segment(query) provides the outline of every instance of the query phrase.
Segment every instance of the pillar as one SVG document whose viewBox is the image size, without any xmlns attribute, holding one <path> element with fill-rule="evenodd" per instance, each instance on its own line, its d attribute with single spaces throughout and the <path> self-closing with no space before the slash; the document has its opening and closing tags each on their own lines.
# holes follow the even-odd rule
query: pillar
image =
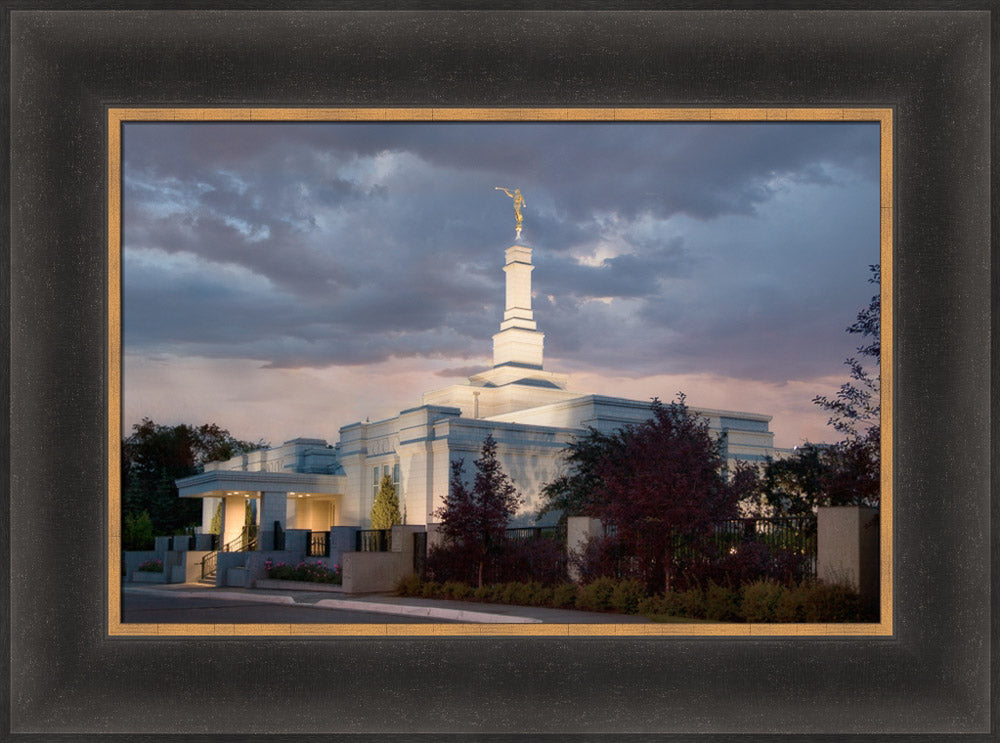
<svg viewBox="0 0 1000 743">
<path fill-rule="evenodd" d="M 572 555 L 582 553 L 586 547 L 588 540 L 592 538 L 603 536 L 603 526 L 600 520 L 595 518 L 573 516 L 567 518 L 567 549 L 569 560 L 568 575 L 571 581 L 579 583 L 580 577 L 579 572 L 572 562 Z"/>
<path fill-rule="evenodd" d="M 879 510 L 865 507 L 850 506 L 846 507 L 820 507 L 817 512 L 817 576 L 822 582 L 846 584 L 859 591 L 863 602 L 870 608 L 878 606 L 879 592 L 880 565 Z"/>
<path fill-rule="evenodd" d="M 274 537 L 275 531 L 274 525 L 277 521 L 283 531 L 287 529 L 287 493 L 282 491 L 263 491 L 259 500 L 259 527 L 258 540 L 261 550 L 270 550 L 275 549 Z"/>
</svg>

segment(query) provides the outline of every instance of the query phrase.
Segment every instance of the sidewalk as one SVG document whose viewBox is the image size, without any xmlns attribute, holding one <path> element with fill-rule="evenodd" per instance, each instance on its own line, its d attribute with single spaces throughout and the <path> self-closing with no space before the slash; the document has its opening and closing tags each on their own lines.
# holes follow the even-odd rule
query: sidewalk
<svg viewBox="0 0 1000 743">
<path fill-rule="evenodd" d="M 582 623 L 650 623 L 647 619 L 640 616 L 523 606 L 395 596 L 390 594 L 378 594 L 359 596 L 347 596 L 338 593 L 225 587 L 217 588 L 196 583 L 163 585 L 143 584 L 123 584 L 122 592 L 163 594 L 168 593 L 189 598 L 204 598 L 308 606 L 321 610 L 343 609 L 475 623 L 555 623 L 559 624 Z"/>
</svg>

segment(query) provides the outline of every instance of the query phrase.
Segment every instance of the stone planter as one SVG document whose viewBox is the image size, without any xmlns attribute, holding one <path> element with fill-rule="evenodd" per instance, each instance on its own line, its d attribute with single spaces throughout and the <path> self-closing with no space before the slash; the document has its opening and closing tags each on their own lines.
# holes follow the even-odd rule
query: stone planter
<svg viewBox="0 0 1000 743">
<path fill-rule="evenodd" d="M 258 579 L 255 583 L 255 587 L 261 589 L 267 589 L 294 590 L 339 593 L 343 593 L 343 586 L 334 584 L 312 582 L 269 579 Z"/>
<path fill-rule="evenodd" d="M 142 583 L 166 583 L 166 572 L 161 572 L 134 571 L 132 575 L 132 581 Z"/>
</svg>

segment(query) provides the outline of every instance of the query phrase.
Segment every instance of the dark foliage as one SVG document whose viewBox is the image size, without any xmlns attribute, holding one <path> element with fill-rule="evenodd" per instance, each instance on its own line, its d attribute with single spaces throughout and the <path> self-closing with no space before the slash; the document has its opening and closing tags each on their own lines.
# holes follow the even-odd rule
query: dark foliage
<svg viewBox="0 0 1000 743">
<path fill-rule="evenodd" d="M 195 427 L 185 424 L 173 426 L 160 425 L 147 418 L 133 426 L 133 432 L 122 441 L 122 516 L 135 515 L 148 512 L 155 535 L 171 535 L 201 521 L 201 503 L 199 499 L 180 500 L 174 480 L 199 473 L 206 462 L 228 459 L 234 455 L 266 446 L 261 440 L 255 443 L 236 439 L 226 430 L 213 423 Z"/>
<path fill-rule="evenodd" d="M 463 476 L 463 461 L 452 461 L 448 496 L 444 506 L 434 513 L 440 521 L 440 529 L 447 542 L 476 563 L 478 577 L 477 585 L 482 587 L 488 563 L 495 562 L 502 553 L 504 533 L 511 517 L 515 514 L 523 499 L 504 472 L 497 457 L 497 445 L 491 434 L 483 442 L 480 456 L 474 463 L 476 472 L 472 489 L 467 488 Z"/>
</svg>

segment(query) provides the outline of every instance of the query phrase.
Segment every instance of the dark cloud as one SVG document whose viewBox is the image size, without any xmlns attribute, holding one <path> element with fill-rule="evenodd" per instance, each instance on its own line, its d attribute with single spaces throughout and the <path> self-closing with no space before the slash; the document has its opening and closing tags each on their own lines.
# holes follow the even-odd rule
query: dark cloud
<svg viewBox="0 0 1000 743">
<path fill-rule="evenodd" d="M 829 349 L 865 298 L 863 267 L 877 259 L 877 202 L 858 214 L 858 203 L 877 194 L 877 127 L 866 124 L 530 124 L 263 124 L 127 124 L 124 139 L 125 342 L 128 348 L 257 359 L 270 366 L 369 364 L 392 357 L 469 358 L 487 355 L 503 309 L 503 251 L 513 237 L 512 203 L 493 186 L 520 187 L 526 196 L 525 236 L 535 248 L 536 318 L 546 335 L 546 353 L 574 368 L 626 367 L 639 371 L 725 371 L 769 378 L 828 367 Z"/>
</svg>

